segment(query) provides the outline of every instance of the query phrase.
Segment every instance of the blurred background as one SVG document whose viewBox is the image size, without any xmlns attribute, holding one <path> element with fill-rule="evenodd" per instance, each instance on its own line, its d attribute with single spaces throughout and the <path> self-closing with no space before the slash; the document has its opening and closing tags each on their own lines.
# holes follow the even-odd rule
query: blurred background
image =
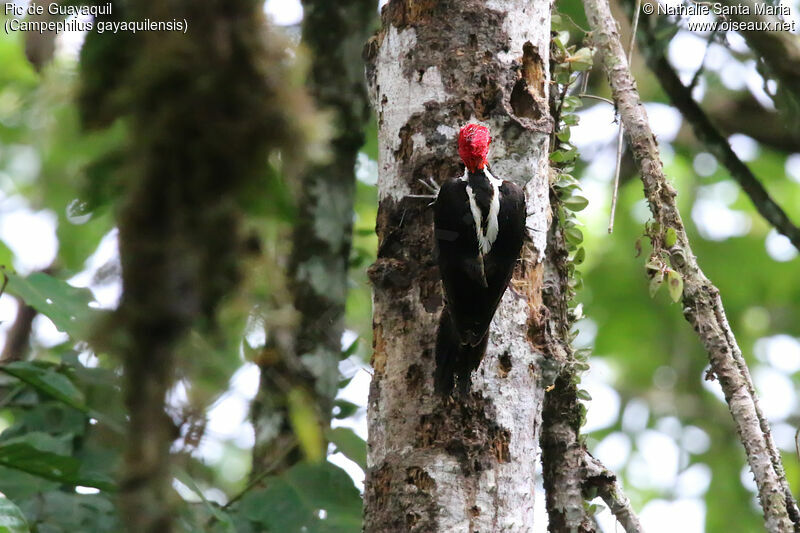
<svg viewBox="0 0 800 533">
<path fill-rule="evenodd" d="M 651 299 L 644 267 L 647 252 L 636 258 L 636 244 L 650 215 L 628 156 L 624 157 L 614 233 L 606 233 L 616 153 L 617 126 L 612 105 L 587 99 L 571 138 L 580 151 L 578 176 L 590 206 L 579 214 L 585 238 L 584 288 L 577 294 L 585 309 L 576 345 L 592 348 L 591 369 L 582 382 L 591 395 L 585 431 L 590 451 L 619 475 L 648 532 L 761 531 L 762 519 L 754 484 L 717 381 L 705 380 L 706 356 L 677 305 L 662 291 Z M 87 209 L 84 191 L 88 172 L 104 172 L 95 162 L 120 142 L 113 129 L 100 135 L 81 132 L 75 98 L 82 34 L 67 32 L 56 37 L 53 60 L 39 69 L 28 59 L 35 44 L 22 34 L 0 32 L 0 262 L 23 275 L 44 271 L 69 284 L 52 289 L 67 294 L 72 286 L 90 290 L 80 293 L 92 310 L 114 310 L 121 291 L 116 229 L 109 208 Z M 692 245 L 706 274 L 720 288 L 730 321 L 746 357 L 794 492 L 800 490 L 800 460 L 795 452 L 795 434 L 800 423 L 796 390 L 800 379 L 800 258 L 791 243 L 768 225 L 714 156 L 705 151 L 637 53 L 632 68 L 659 144 L 667 175 L 674 182 Z M 753 55 L 739 34 L 692 34 L 677 20 L 667 56 L 685 84 L 696 77 L 693 96 L 727 135 L 732 147 L 794 221 L 800 222 L 800 143 L 786 128 Z M 168 398 L 173 417 L 207 417 L 199 440 L 186 431 L 173 450 L 191 456 L 191 479 L 176 476 L 174 487 L 187 502 L 225 504 L 246 487 L 255 437 L 248 410 L 259 386 L 259 371 L 251 352 L 265 342 L 263 316 L 253 312 L 242 330 L 245 340 L 239 348 L 224 354 L 212 372 L 179 380 Z M 377 134 L 373 119 L 357 161 L 353 244 L 340 381 L 333 427 L 351 428 L 355 436 L 366 439 L 365 409 L 370 378 L 371 290 L 365 273 L 376 253 Z M 98 467 L 87 476 L 96 483 L 67 490 L 57 481 L 37 477 L 30 467 L 21 471 L 0 460 L 0 490 L 20 507 L 36 531 L 114 531 L 114 513 L 101 485 L 118 459 L 117 437 L 100 434 L 81 458 Z M 93 353 L 42 313 L 33 318 L 26 359 L 53 362 L 91 406 L 121 410 L 111 399 L 119 387 L 112 382 L 120 367 L 114 359 Z M 18 385 L 6 374 L 0 401 L 0 443 L 31 432 L 44 434 L 35 447 L 64 455 L 89 431 L 67 406 Z M 267 210 L 258 220 L 269 265 L 280 267 L 294 213 L 288 208 Z M 269 18 L 297 43 L 304 11 L 298 0 L 268 0 L 263 7 Z M 330 444 L 328 461 L 349 473 L 355 488 L 343 493 L 351 510 L 365 479 L 358 453 Z M 0 296 L 0 344 L 8 347 L 23 308 L 12 294 Z M 581 39 L 587 26 L 579 0 L 559 0 L 557 8 L 576 23 L 571 42 Z M 595 68 L 586 92 L 609 98 L 604 76 Z M 264 198 L 286 197 L 286 186 L 276 179 Z M 597 515 L 605 532 L 616 531 L 607 509 Z M 545 531 L 546 515 L 541 497 L 537 530 Z M 185 530 L 199 530 L 196 517 L 185 519 Z M 626 12 L 615 7 L 624 35 Z M 357 449 L 364 442 L 348 440 Z"/>
</svg>

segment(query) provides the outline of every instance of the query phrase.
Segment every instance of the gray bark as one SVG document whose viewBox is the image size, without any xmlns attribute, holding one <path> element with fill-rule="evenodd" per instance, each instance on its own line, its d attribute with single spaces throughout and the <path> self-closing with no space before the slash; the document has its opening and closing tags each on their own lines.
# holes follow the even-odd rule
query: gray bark
<svg viewBox="0 0 800 533">
<path fill-rule="evenodd" d="M 596 488 L 598 494 L 608 506 L 610 510 L 620 524 L 627 533 L 643 533 L 643 529 L 638 518 L 633 509 L 629 500 L 622 490 L 615 474 L 607 469 L 603 464 L 587 453 L 584 459 L 585 487 L 589 489 Z"/>
<path fill-rule="evenodd" d="M 382 9 L 383 29 L 367 44 L 367 74 L 379 122 L 379 167 L 378 260 L 369 270 L 374 289 L 374 373 L 368 405 L 369 442 L 365 502 L 365 530 L 369 532 L 446 531 L 532 531 L 533 509 L 535 466 L 544 388 L 553 382 L 562 362 L 549 357 L 540 343 L 549 317 L 542 301 L 546 232 L 549 225 L 548 138 L 552 125 L 547 106 L 550 3 L 542 0 L 436 2 L 393 1 Z M 431 177 L 440 182 L 462 174 L 455 145 L 458 128 L 471 120 L 486 124 L 494 136 L 489 158 L 495 175 L 525 185 L 530 241 L 525 247 L 512 282 L 521 298 L 507 291 L 491 326 L 488 353 L 473 377 L 472 395 L 466 399 L 442 399 L 433 395 L 432 375 L 435 334 L 442 302 L 438 270 L 433 259 L 432 213 L 424 201 L 406 195 L 426 193 L 416 180 Z"/>
<path fill-rule="evenodd" d="M 585 472 L 584 464 L 585 448 L 579 436 L 583 413 L 577 397 L 577 388 L 572 379 L 577 370 L 573 366 L 574 358 L 572 349 L 568 341 L 571 323 L 568 306 L 570 291 L 569 286 L 568 251 L 562 226 L 553 223 L 548 233 L 548 256 L 545 263 L 545 288 L 543 292 L 543 302 L 550 312 L 551 329 L 545 332 L 543 345 L 550 356 L 567 361 L 550 391 L 545 394 L 540 442 L 542 450 L 542 471 L 548 517 L 548 530 L 553 533 L 593 533 L 595 529 L 594 522 L 585 510 L 583 488 Z M 559 201 L 556 192 L 551 192 L 551 202 L 556 206 Z"/>
<path fill-rule="evenodd" d="M 576 395 L 576 386 L 569 381 L 570 373 L 566 372 L 556 380 L 554 389 L 546 394 L 541 441 L 544 485 L 549 521 L 548 530 L 553 533 L 594 533 L 596 530 L 594 522 L 584 508 L 584 487 L 586 450 L 580 439 L 580 407 Z"/>
<path fill-rule="evenodd" d="M 375 17 L 375 4 L 370 0 L 305 0 L 302 40 L 312 54 L 311 70 L 307 87 L 320 109 L 331 112 L 334 130 L 329 160 L 311 166 L 299 179 L 296 216 L 291 237 L 292 247 L 287 275 L 290 303 L 298 319 L 285 331 L 271 331 L 271 346 L 277 356 L 260 361 L 261 382 L 252 417 L 256 432 L 253 475 L 257 474 L 295 440 L 288 418 L 286 396 L 291 388 L 302 387 L 315 402 L 321 427 L 328 427 L 338 380 L 338 363 L 340 359 L 352 232 L 356 156 L 364 140 L 364 128 L 369 111 L 360 53 Z M 294 452 L 284 459 L 286 465 L 299 459 L 299 453 Z"/>
<path fill-rule="evenodd" d="M 24 360 L 28 353 L 30 345 L 30 340 L 33 322 L 37 314 L 35 309 L 25 304 L 21 299 L 17 299 L 18 308 L 14 323 L 7 333 L 5 345 L 0 356 L 0 362 L 5 363 L 16 361 Z"/>
<path fill-rule="evenodd" d="M 682 298 L 684 316 L 693 327 L 708 354 L 712 373 L 720 382 L 755 479 L 767 530 L 774 533 L 799 530 L 800 515 L 787 483 L 779 454 L 771 436 L 769 426 L 760 409 L 749 371 L 726 317 L 719 291 L 702 272 L 690 247 L 675 200 L 676 192 L 664 175 L 657 145 L 626 60 L 613 17 L 606 0 L 583 0 L 597 49 L 602 61 L 636 162 L 640 169 L 645 193 L 654 219 L 661 227 L 661 232 L 650 232 L 656 258 L 661 251 L 668 252 L 672 266 L 682 277 L 684 284 Z M 668 227 L 676 233 L 676 243 L 668 248 L 664 241 Z"/>
</svg>

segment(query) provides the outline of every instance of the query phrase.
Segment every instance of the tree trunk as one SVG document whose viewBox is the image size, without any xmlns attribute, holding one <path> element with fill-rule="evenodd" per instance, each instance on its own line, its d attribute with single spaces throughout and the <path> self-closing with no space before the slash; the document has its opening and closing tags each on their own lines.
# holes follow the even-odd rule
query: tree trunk
<svg viewBox="0 0 800 533">
<path fill-rule="evenodd" d="M 118 217 L 123 294 L 115 319 L 97 333 L 98 342 L 118 350 L 124 363 L 125 400 L 128 413 L 127 443 L 118 496 L 119 512 L 128 532 L 165 533 L 172 531 L 178 499 L 172 487 L 170 446 L 179 433 L 163 406 L 178 367 L 177 350 L 191 328 L 202 334 L 215 334 L 217 306 L 238 284 L 245 247 L 241 239 L 242 197 L 261 182 L 265 159 L 280 149 L 283 161 L 296 163 L 305 153 L 308 138 L 303 128 L 307 102 L 291 81 L 285 44 L 268 31 L 260 4 L 248 0 L 218 1 L 199 4 L 190 0 L 176 0 L 166 4 L 141 1 L 115 4 L 113 14 L 98 21 L 188 20 L 187 32 L 90 32 L 82 52 L 82 100 L 85 124 L 91 127 L 108 125 L 121 115 L 127 118 L 128 141 L 124 153 L 124 166 L 109 175 L 121 178 Z"/>
<path fill-rule="evenodd" d="M 364 127 L 369 117 L 369 108 L 363 74 L 363 63 L 359 52 L 370 31 L 376 13 L 372 0 L 303 0 L 304 12 L 302 41 L 312 52 L 311 72 L 307 86 L 319 108 L 331 112 L 335 129 L 328 161 L 313 165 L 301 176 L 297 200 L 297 213 L 291 236 L 292 248 L 289 260 L 288 285 L 292 307 L 299 317 L 290 331 L 271 332 L 275 357 L 260 360 L 261 380 L 252 418 L 256 431 L 256 443 L 254 448 L 253 475 L 259 475 L 265 466 L 277 468 L 294 463 L 300 458 L 298 449 L 285 455 L 285 447 L 294 445 L 295 437 L 289 419 L 287 397 L 291 389 L 301 388 L 314 402 L 321 428 L 329 427 L 338 380 L 352 234 L 356 155 L 364 141 Z M 275 456 L 285 456 L 285 460 L 276 465 Z"/>
<path fill-rule="evenodd" d="M 542 0 L 502 2 L 467 0 L 461 2 L 393 0 L 382 10 L 383 29 L 367 44 L 367 74 L 379 121 L 379 165 L 378 260 L 369 270 L 374 289 L 374 374 L 369 397 L 368 467 L 365 497 L 365 531 L 532 531 L 535 467 L 544 387 L 553 382 L 561 362 L 546 356 L 543 347 L 549 313 L 542 304 L 543 263 L 549 219 L 548 136 L 552 127 L 548 110 L 550 3 Z M 522 184 L 526 190 L 529 236 L 512 283 L 519 296 L 507 291 L 492 323 L 487 354 L 473 377 L 472 393 L 468 398 L 444 399 L 434 396 L 432 378 L 436 328 L 443 301 L 433 248 L 432 213 L 425 200 L 405 196 L 425 192 L 417 180 L 432 177 L 439 183 L 463 173 L 455 150 L 458 128 L 471 120 L 486 124 L 494 136 L 489 161 L 496 176 Z"/>
</svg>

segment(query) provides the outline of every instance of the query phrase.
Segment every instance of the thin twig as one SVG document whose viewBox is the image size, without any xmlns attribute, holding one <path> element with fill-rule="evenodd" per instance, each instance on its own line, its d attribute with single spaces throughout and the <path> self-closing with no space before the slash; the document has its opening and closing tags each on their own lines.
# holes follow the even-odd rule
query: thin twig
<svg viewBox="0 0 800 533">
<path fill-rule="evenodd" d="M 267 477 L 274 472 L 275 469 L 282 464 L 284 459 L 296 448 L 297 444 L 296 442 L 290 442 L 274 459 L 269 465 L 250 481 L 247 486 L 229 500 L 226 504 L 220 508 L 225 511 L 238 501 L 251 490 L 257 486 Z"/>
<path fill-rule="evenodd" d="M 691 126 L 695 135 L 720 162 L 748 196 L 759 214 L 779 232 L 788 238 L 796 248 L 800 251 L 800 229 L 793 223 L 785 212 L 773 199 L 750 169 L 735 153 L 726 139 L 715 126 L 698 103 L 692 98 L 690 89 L 684 86 L 677 74 L 668 61 L 661 47 L 649 31 L 643 31 L 640 36 L 641 44 L 647 51 L 647 64 L 656 77 L 672 103 L 676 107 Z"/>
<path fill-rule="evenodd" d="M 620 120 L 617 138 L 617 146 L 615 172 L 612 193 L 611 207 L 608 230 L 609 235 L 613 232 L 614 220 L 618 194 L 619 181 L 623 148 L 623 140 L 624 126 Z M 627 65 L 631 65 L 636 33 L 637 32 L 639 16 L 641 7 L 641 0 L 636 0 L 632 20 L 632 27 L 627 56 Z"/>
<path fill-rule="evenodd" d="M 24 383 L 20 382 L 0 400 L 0 409 L 6 407 L 14 398 L 16 396 L 25 389 L 27 385 Z"/>
<path fill-rule="evenodd" d="M 591 70 L 586 70 L 583 75 L 582 83 L 581 85 L 580 92 L 581 94 L 585 94 L 588 90 L 588 86 Z"/>
<path fill-rule="evenodd" d="M 694 74 L 688 86 L 688 89 L 691 93 L 694 89 L 699 81 L 701 75 L 702 75 L 709 50 L 714 38 L 717 34 L 717 30 L 713 30 L 715 31 L 710 32 L 709 36 L 707 40 L 702 60 L 700 65 Z"/>
<path fill-rule="evenodd" d="M 597 100 L 607 103 L 613 106 L 615 104 L 612 100 L 602 97 L 595 95 L 580 93 L 578 96 L 581 98 L 585 98 Z"/>
<path fill-rule="evenodd" d="M 32 328 L 32 324 L 38 312 L 33 307 L 29 306 L 21 299 L 17 298 L 18 306 L 16 317 L 6 337 L 6 341 L 0 356 L 0 362 L 5 363 L 16 361 L 20 361 L 24 359 L 28 350 Z"/>
<path fill-rule="evenodd" d="M 221 512 L 226 512 L 230 507 L 241 499 L 250 491 L 257 486 L 267 477 L 275 471 L 275 469 L 281 465 L 286 457 L 296 448 L 297 444 L 295 440 L 286 444 L 288 445 L 274 459 L 265 469 L 261 471 L 249 482 L 247 486 L 234 496 L 225 504 L 220 507 Z M 207 531 L 217 520 L 217 516 L 213 515 L 207 520 L 205 527 Z"/>
</svg>

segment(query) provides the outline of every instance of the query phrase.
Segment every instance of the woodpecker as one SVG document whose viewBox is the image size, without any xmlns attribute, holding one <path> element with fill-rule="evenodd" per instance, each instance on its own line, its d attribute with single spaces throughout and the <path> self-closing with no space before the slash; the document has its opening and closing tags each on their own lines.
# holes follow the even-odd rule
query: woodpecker
<svg viewBox="0 0 800 533">
<path fill-rule="evenodd" d="M 458 140 L 458 152 L 465 166 L 464 176 L 450 179 L 441 186 L 434 203 L 434 230 L 438 261 L 446 302 L 440 318 L 436 347 L 435 391 L 443 395 L 450 395 L 457 380 L 458 390 L 463 394 L 469 392 L 471 372 L 478 368 L 487 346 L 489 326 L 511 277 L 524 241 L 526 212 L 524 192 L 517 184 L 494 177 L 488 166 L 487 156 L 491 140 L 488 128 L 475 124 L 469 124 L 460 129 Z"/>
</svg>

